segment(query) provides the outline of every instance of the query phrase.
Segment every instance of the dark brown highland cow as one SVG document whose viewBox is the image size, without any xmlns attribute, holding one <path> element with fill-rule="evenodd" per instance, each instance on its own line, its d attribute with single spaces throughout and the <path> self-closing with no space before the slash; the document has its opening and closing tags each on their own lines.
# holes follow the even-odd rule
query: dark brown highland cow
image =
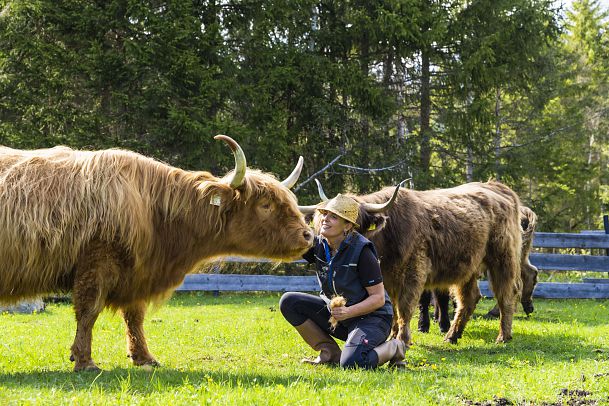
<svg viewBox="0 0 609 406">
<path fill-rule="evenodd" d="M 230 255 L 291 259 L 298 257 L 310 247 L 314 236 L 303 220 L 294 195 L 288 188 L 294 184 L 302 166 L 303 161 L 283 184 L 270 175 L 246 168 L 245 156 L 237 143 L 227 136 L 216 136 L 232 148 L 236 162 L 235 171 L 220 179 L 207 172 L 189 172 L 162 163 L 135 153 L 121 150 L 77 151 L 64 147 L 31 151 L 0 148 L 0 256 L 2 263 L 0 274 L 0 302 L 11 302 L 48 292 L 72 291 L 77 325 L 76 336 L 70 352 L 76 371 L 98 369 L 91 356 L 92 327 L 104 307 L 119 309 L 126 323 L 128 352 L 135 365 L 158 365 L 147 347 L 143 326 L 144 316 L 148 303 L 162 301 L 182 282 L 185 276 L 209 258 Z"/>
<path fill-rule="evenodd" d="M 530 261 L 530 256 L 535 231 L 537 223 L 537 215 L 529 208 L 525 206 L 521 206 L 520 211 L 521 217 L 522 239 L 521 271 L 522 287 L 522 291 L 520 301 L 522 305 L 524 312 L 528 315 L 534 311 L 533 298 L 533 293 L 538 280 L 538 269 Z M 490 318 L 496 318 L 500 316 L 499 308 L 496 304 L 495 307 L 488 312 L 485 317 Z"/>
<path fill-rule="evenodd" d="M 477 281 L 481 269 L 489 269 L 491 284 L 501 311 L 500 330 L 496 342 L 504 342 L 512 339 L 511 328 L 515 304 L 521 288 L 520 270 L 521 238 L 519 219 L 520 198 L 509 188 L 499 182 L 492 181 L 484 183 L 473 182 L 453 188 L 424 191 L 416 191 L 402 188 L 394 204 L 383 214 L 371 214 L 361 208 L 358 220 L 362 233 L 374 243 L 379 254 L 385 286 L 396 308 L 397 321 L 393 334 L 409 345 L 411 339 L 410 322 L 423 290 L 434 288 L 452 289 L 457 304 L 455 318 L 444 340 L 454 343 L 459 339 L 480 297 Z M 360 202 L 377 203 L 388 201 L 395 188 L 387 187 L 378 192 L 362 196 L 352 196 Z"/>
<path fill-rule="evenodd" d="M 534 311 L 532 296 L 537 283 L 538 269 L 530 262 L 529 257 L 532 247 L 532 243 L 537 221 L 537 216 L 531 209 L 525 206 L 520 206 L 520 221 L 522 237 L 522 248 L 520 269 L 522 282 L 522 290 L 520 301 L 527 316 Z M 434 300 L 434 319 L 438 322 L 441 332 L 446 332 L 450 329 L 449 310 L 450 295 L 448 291 L 444 290 L 434 290 L 432 300 L 432 292 L 426 289 L 421 297 L 419 304 L 420 316 L 419 314 L 418 330 L 424 332 L 428 332 L 430 327 L 429 310 L 430 301 Z M 488 318 L 497 318 L 501 315 L 497 304 L 483 317 Z"/>
</svg>

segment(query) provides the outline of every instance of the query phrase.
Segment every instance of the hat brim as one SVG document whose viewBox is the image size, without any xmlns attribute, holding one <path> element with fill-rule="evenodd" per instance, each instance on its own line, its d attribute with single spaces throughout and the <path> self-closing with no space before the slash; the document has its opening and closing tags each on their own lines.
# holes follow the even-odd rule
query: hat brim
<svg viewBox="0 0 609 406">
<path fill-rule="evenodd" d="M 354 222 L 349 219 L 345 217 L 335 210 L 331 209 L 333 208 L 327 209 L 323 207 L 318 207 L 316 210 L 320 212 L 321 214 L 325 214 L 325 212 L 330 212 L 334 214 L 357 227 L 359 227 L 359 225 L 355 222 Z"/>
</svg>

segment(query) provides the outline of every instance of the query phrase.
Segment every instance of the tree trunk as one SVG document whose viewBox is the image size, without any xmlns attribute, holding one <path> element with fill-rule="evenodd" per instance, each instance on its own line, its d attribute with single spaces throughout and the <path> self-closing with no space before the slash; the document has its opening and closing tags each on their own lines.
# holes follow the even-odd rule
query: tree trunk
<svg viewBox="0 0 609 406">
<path fill-rule="evenodd" d="M 500 88 L 496 88 L 496 97 L 495 116 L 496 124 L 494 140 L 495 150 L 495 173 L 496 179 L 500 181 L 502 176 L 501 175 L 501 119 L 500 115 L 501 99 L 501 95 Z"/>
<path fill-rule="evenodd" d="M 396 141 L 398 146 L 402 144 L 405 140 L 406 128 L 405 118 L 403 108 L 404 110 L 405 98 L 406 100 L 405 94 L 406 84 L 405 86 L 406 76 L 406 71 L 404 63 L 399 63 L 398 68 L 396 73 L 397 93 L 398 114 L 397 119 L 397 128 L 396 130 L 397 134 Z"/>
<path fill-rule="evenodd" d="M 466 173 L 466 181 L 468 182 L 472 182 L 473 180 L 473 172 L 474 168 L 473 161 L 473 153 L 472 149 L 469 145 L 467 148 Z"/>
<path fill-rule="evenodd" d="M 430 117 L 431 113 L 431 83 L 429 49 L 423 49 L 421 59 L 421 87 L 420 110 L 420 130 L 421 134 L 420 157 L 420 167 L 422 179 L 425 183 L 424 187 L 427 188 L 429 181 L 429 169 L 431 157 L 431 149 L 430 145 L 431 139 Z"/>
</svg>

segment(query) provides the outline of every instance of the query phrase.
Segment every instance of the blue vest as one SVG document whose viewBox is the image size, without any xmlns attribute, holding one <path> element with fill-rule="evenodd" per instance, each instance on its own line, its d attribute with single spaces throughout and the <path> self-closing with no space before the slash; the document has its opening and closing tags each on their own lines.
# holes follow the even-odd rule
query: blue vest
<svg viewBox="0 0 609 406">
<path fill-rule="evenodd" d="M 357 232 L 352 232 L 341 244 L 335 256 L 328 262 L 326 252 L 326 241 L 318 239 L 314 249 L 317 276 L 321 288 L 320 297 L 329 303 L 331 298 L 337 295 L 343 295 L 347 300 L 347 307 L 362 301 L 368 297 L 368 293 L 365 287 L 361 283 L 359 278 L 357 265 L 362 251 L 366 245 L 371 249 L 375 257 L 378 257 L 375 249 L 373 243 Z M 385 302 L 384 306 L 372 312 L 372 314 L 393 316 L 393 309 L 387 292 L 385 290 Z"/>
</svg>

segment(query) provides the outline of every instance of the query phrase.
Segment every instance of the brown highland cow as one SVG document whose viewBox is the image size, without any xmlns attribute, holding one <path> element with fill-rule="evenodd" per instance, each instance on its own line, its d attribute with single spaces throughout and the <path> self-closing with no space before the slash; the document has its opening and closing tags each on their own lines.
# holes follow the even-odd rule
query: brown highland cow
<svg viewBox="0 0 609 406">
<path fill-rule="evenodd" d="M 303 161 L 283 184 L 270 175 L 246 168 L 245 156 L 237 143 L 227 136 L 216 136 L 232 148 L 236 162 L 235 171 L 220 179 L 207 172 L 188 172 L 131 152 L 120 150 L 76 151 L 66 147 L 29 151 L 0 148 L 0 254 L 2 265 L 0 272 L 0 302 L 11 302 L 49 292 L 71 291 L 77 323 L 76 337 L 70 351 L 75 371 L 98 369 L 91 356 L 92 329 L 100 312 L 107 307 L 119 310 L 126 323 L 128 353 L 135 365 L 156 366 L 157 362 L 148 351 L 143 328 L 144 316 L 148 303 L 162 301 L 182 282 L 186 274 L 194 270 L 207 259 L 232 254 L 244 256 L 290 259 L 298 257 L 310 247 L 314 236 L 303 220 L 294 194 L 287 189 L 295 183 Z"/>
<path fill-rule="evenodd" d="M 522 250 L 520 267 L 522 283 L 522 290 L 520 301 L 527 316 L 534 311 L 532 298 L 534 289 L 537 283 L 538 269 L 530 262 L 529 257 L 532 247 L 532 243 L 537 221 L 537 216 L 531 209 L 525 206 L 520 206 L 520 221 L 522 237 Z M 441 332 L 445 333 L 450 329 L 449 311 L 450 293 L 445 290 L 433 290 L 433 298 L 431 291 L 425 290 L 419 302 L 419 308 L 420 312 L 418 326 L 418 330 L 424 332 L 428 332 L 430 327 L 429 310 L 429 306 L 432 300 L 434 301 L 434 319 L 438 322 Z M 501 315 L 497 304 L 483 317 L 488 318 L 497 318 Z"/>
<path fill-rule="evenodd" d="M 501 311 L 500 326 L 497 342 L 505 342 L 512 338 L 511 328 L 514 309 L 521 287 L 520 271 L 521 237 L 519 218 L 520 202 L 518 196 L 508 187 L 498 182 L 491 181 L 484 183 L 475 182 L 448 189 L 418 191 L 402 188 L 394 204 L 383 214 L 372 214 L 360 207 L 358 222 L 361 232 L 375 244 L 379 255 L 385 286 L 396 309 L 397 321 L 394 325 L 393 335 L 410 344 L 411 339 L 410 322 L 424 289 L 452 289 L 457 305 L 454 321 L 444 340 L 454 343 L 459 339 L 481 296 L 477 283 L 481 269 L 488 269 L 494 293 Z M 351 196 L 362 203 L 378 203 L 387 201 L 395 188 L 387 187 L 378 192 L 361 196 Z"/>
</svg>

